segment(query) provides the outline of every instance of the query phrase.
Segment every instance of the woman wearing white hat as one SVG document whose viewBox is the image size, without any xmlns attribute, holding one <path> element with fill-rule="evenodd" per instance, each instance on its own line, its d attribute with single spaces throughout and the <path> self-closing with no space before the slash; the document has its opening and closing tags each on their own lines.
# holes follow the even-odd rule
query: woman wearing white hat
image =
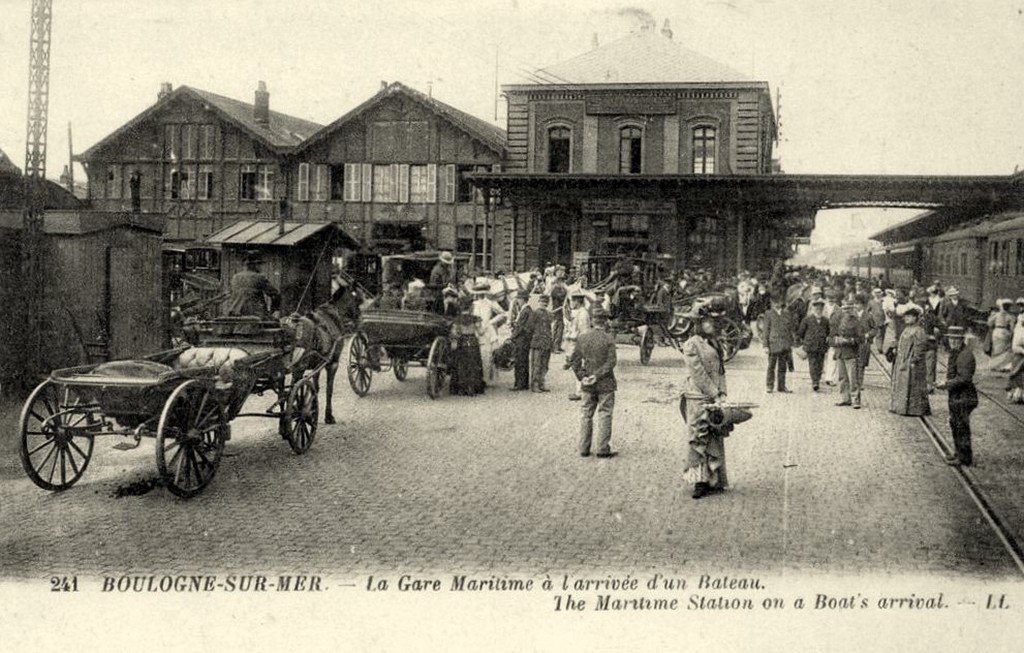
<svg viewBox="0 0 1024 653">
<path fill-rule="evenodd" d="M 917 323 L 923 310 L 917 305 L 910 302 L 899 307 L 897 314 L 906 324 L 901 334 L 897 345 L 892 377 L 890 411 L 901 415 L 918 416 L 930 414 L 925 356 L 928 344 L 926 331 Z"/>
<path fill-rule="evenodd" d="M 991 344 L 990 357 L 990 369 L 1000 372 L 1008 372 L 1010 369 L 1012 352 L 1011 351 L 1012 330 L 1016 321 L 1015 316 L 1010 312 L 1013 302 L 1007 298 L 1001 298 L 996 301 L 997 309 L 988 317 L 989 339 Z"/>
<path fill-rule="evenodd" d="M 492 287 L 486 282 L 479 282 L 472 288 L 473 298 L 471 313 L 479 318 L 478 327 L 478 335 L 484 383 L 494 382 L 496 371 L 493 364 L 493 352 L 498 342 L 497 325 L 504 321 L 505 313 L 501 306 L 489 296 Z"/>
</svg>

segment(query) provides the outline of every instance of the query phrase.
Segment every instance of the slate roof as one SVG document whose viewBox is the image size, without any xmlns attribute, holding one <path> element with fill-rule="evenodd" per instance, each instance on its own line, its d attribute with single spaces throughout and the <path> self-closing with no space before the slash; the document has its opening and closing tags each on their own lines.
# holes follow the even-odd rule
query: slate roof
<svg viewBox="0 0 1024 653">
<path fill-rule="evenodd" d="M 45 210 L 62 209 L 76 209 L 81 207 L 82 203 L 71 193 L 59 185 L 49 180 L 34 181 L 40 195 L 40 208 Z M 19 173 L 0 171 L 0 209 L 20 210 L 23 205 L 25 178 Z"/>
<path fill-rule="evenodd" d="M 10 173 L 20 175 L 21 171 L 6 154 L 1 148 L 0 151 L 0 173 Z"/>
<path fill-rule="evenodd" d="M 697 83 L 720 82 L 755 82 L 752 77 L 687 48 L 653 30 L 633 33 L 567 60 L 538 70 L 537 77 L 551 80 L 552 84 L 580 85 L 626 83 Z"/>
<path fill-rule="evenodd" d="M 207 91 L 184 85 L 179 87 L 81 154 L 76 155 L 75 159 L 87 161 L 92 158 L 105 146 L 147 119 L 171 102 L 183 97 L 190 98 L 208 105 L 216 111 L 225 121 L 236 126 L 271 148 L 279 152 L 293 149 L 321 128 L 320 124 L 271 110 L 269 124 L 258 123 L 253 116 L 253 104 L 240 101 Z"/>
<path fill-rule="evenodd" d="M 399 82 L 392 82 L 366 101 L 322 129 L 303 144 L 300 149 L 304 149 L 328 136 L 388 98 L 398 95 L 408 97 L 449 122 L 479 141 L 500 155 L 504 155 L 507 145 L 507 138 L 505 130 L 486 121 L 449 105 Z"/>
</svg>

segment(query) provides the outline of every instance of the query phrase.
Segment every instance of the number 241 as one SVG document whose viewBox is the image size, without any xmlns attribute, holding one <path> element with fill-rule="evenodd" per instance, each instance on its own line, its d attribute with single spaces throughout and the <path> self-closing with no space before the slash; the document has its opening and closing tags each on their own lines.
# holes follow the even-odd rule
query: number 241
<svg viewBox="0 0 1024 653">
<path fill-rule="evenodd" d="M 78 592 L 78 580 L 76 576 L 68 577 L 55 577 L 50 577 L 50 591 L 55 592 Z"/>
</svg>

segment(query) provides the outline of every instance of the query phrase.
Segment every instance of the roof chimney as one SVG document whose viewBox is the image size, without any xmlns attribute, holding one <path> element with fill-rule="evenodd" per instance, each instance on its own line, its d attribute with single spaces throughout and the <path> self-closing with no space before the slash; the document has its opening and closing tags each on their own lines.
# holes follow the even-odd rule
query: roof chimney
<svg viewBox="0 0 1024 653">
<path fill-rule="evenodd" d="M 670 26 L 669 20 L 665 18 L 661 33 L 663 36 L 672 41 L 673 36 L 673 32 Z"/>
<path fill-rule="evenodd" d="M 382 91 L 387 89 L 388 85 L 387 81 L 385 80 L 381 80 L 380 85 L 380 90 Z"/>
<path fill-rule="evenodd" d="M 254 106 L 253 113 L 255 121 L 260 124 L 269 124 L 269 93 L 267 90 L 265 82 L 260 80 L 254 96 Z"/>
<path fill-rule="evenodd" d="M 592 38 L 591 45 L 593 49 L 597 49 L 599 46 L 599 41 L 597 33 L 596 32 L 592 34 Z"/>
<path fill-rule="evenodd" d="M 158 101 L 163 99 L 167 96 L 171 94 L 173 90 L 173 85 L 169 82 L 162 82 L 160 85 L 160 89 L 158 93 Z"/>
</svg>

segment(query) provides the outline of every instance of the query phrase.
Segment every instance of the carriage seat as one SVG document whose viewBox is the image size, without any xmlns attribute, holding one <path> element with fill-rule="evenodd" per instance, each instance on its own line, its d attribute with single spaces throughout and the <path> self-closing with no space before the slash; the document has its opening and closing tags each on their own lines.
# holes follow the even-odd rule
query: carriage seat
<svg viewBox="0 0 1024 653">
<path fill-rule="evenodd" d="M 221 347 L 205 346 L 197 346 L 184 350 L 173 363 L 173 367 L 178 370 L 211 367 L 215 367 L 221 376 L 230 375 L 236 363 L 250 355 L 248 351 L 235 347 L 225 346 Z"/>
</svg>

